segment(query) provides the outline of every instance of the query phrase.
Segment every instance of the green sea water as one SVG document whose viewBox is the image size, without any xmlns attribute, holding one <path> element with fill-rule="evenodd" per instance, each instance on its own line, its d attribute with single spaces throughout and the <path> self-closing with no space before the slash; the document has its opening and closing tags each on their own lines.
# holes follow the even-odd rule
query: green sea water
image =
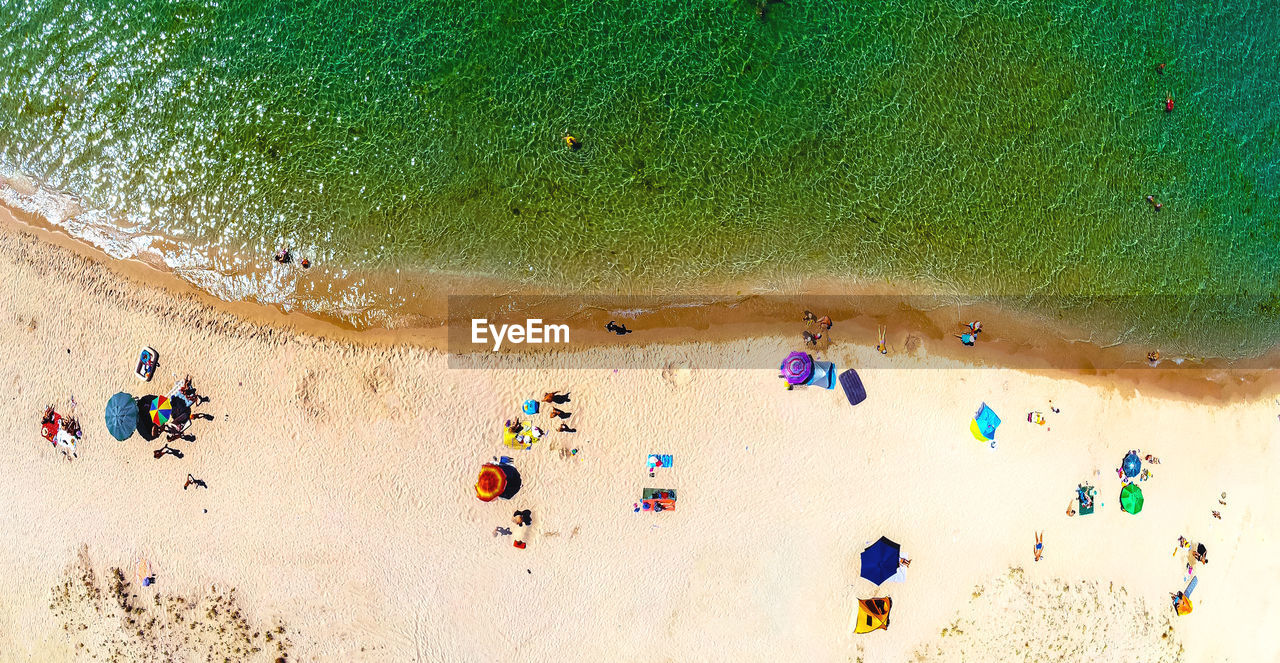
<svg viewBox="0 0 1280 663">
<path fill-rule="evenodd" d="M 188 266 L 221 260 L 206 249 L 218 245 L 258 257 L 282 240 L 304 248 L 322 264 L 486 275 L 578 291 L 679 292 L 726 280 L 765 284 L 798 276 L 924 282 L 961 294 L 1061 298 L 1065 309 L 1093 296 L 1137 296 L 1145 305 L 1118 311 L 1117 329 L 1162 339 L 1214 321 L 1234 332 L 1195 336 L 1227 353 L 1274 343 L 1280 333 L 1280 10 L 1259 0 L 1190 3 L 882 2 L 728 0 L 714 3 L 609 0 L 498 2 L 247 1 L 10 0 L 0 4 L 0 168 L 81 196 L 122 252 L 160 231 L 181 236 Z M 392 293 L 363 293 L 362 306 L 395 301 Z M 242 295 L 271 289 L 266 283 L 240 283 Z"/>
</svg>

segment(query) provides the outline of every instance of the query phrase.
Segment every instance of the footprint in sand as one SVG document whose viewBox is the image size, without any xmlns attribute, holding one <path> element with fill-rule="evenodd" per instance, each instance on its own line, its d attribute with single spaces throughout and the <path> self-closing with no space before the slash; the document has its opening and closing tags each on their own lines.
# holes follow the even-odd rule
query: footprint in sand
<svg viewBox="0 0 1280 663">
<path fill-rule="evenodd" d="M 674 387 L 681 387 L 687 385 L 692 379 L 692 372 L 686 363 L 678 361 L 667 363 L 662 372 L 662 378 Z"/>
</svg>

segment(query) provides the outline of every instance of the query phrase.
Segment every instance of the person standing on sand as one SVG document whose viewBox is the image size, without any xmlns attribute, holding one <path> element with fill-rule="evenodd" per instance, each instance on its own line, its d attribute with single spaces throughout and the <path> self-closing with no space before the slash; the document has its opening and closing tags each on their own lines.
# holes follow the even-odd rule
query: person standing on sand
<svg viewBox="0 0 1280 663">
<path fill-rule="evenodd" d="M 822 333 L 814 334 L 806 330 L 802 332 L 802 336 L 806 345 L 815 346 L 817 345 L 817 341 L 822 338 Z"/>
</svg>

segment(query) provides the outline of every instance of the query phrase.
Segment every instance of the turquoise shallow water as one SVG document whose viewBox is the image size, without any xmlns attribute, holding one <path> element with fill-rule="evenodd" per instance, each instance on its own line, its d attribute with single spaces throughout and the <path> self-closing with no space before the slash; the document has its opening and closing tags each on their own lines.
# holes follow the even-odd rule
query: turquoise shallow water
<svg viewBox="0 0 1280 663">
<path fill-rule="evenodd" d="M 106 0 L 15 0 L 0 4 L 0 166 L 79 196 L 104 224 L 124 229 L 123 248 L 156 231 L 180 236 L 186 263 L 233 274 L 244 255 L 259 256 L 284 239 L 331 265 L 464 272 L 574 289 L 675 292 L 726 279 L 765 282 L 802 275 L 932 282 L 954 292 L 1032 297 L 1122 295 L 1147 304 L 1117 310 L 1116 328 L 1229 353 L 1275 342 L 1280 304 L 1280 13 L 1264 2 L 1067 5 L 1033 2 L 770 3 L 761 18 L 755 0 L 695 4 L 650 1 L 506 2 L 227 1 L 211 4 Z M 359 305 L 395 302 L 391 293 L 368 292 Z M 208 250 L 213 246 L 242 250 L 238 259 Z M 252 296 L 256 284 L 242 281 L 235 292 Z M 566 133 L 581 139 L 581 150 L 565 147 Z M 1149 194 L 1164 204 L 1158 214 L 1143 199 Z"/>
</svg>

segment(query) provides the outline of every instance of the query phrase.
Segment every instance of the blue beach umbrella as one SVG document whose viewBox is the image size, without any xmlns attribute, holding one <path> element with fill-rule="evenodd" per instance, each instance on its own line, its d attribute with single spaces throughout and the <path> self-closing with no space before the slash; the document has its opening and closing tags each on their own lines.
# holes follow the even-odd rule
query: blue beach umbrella
<svg viewBox="0 0 1280 663">
<path fill-rule="evenodd" d="M 1130 453 L 1124 457 L 1122 464 L 1122 470 L 1125 476 L 1131 478 L 1137 476 L 1141 470 L 1141 461 L 1136 454 Z"/>
<path fill-rule="evenodd" d="M 861 577 L 879 586 L 895 574 L 899 567 L 901 552 L 899 544 L 883 536 L 861 552 Z"/>
<path fill-rule="evenodd" d="M 105 416 L 106 425 L 110 434 L 119 441 L 125 441 L 132 435 L 136 427 L 138 412 L 136 401 L 130 394 L 119 392 L 112 396 L 106 405 Z"/>
</svg>

